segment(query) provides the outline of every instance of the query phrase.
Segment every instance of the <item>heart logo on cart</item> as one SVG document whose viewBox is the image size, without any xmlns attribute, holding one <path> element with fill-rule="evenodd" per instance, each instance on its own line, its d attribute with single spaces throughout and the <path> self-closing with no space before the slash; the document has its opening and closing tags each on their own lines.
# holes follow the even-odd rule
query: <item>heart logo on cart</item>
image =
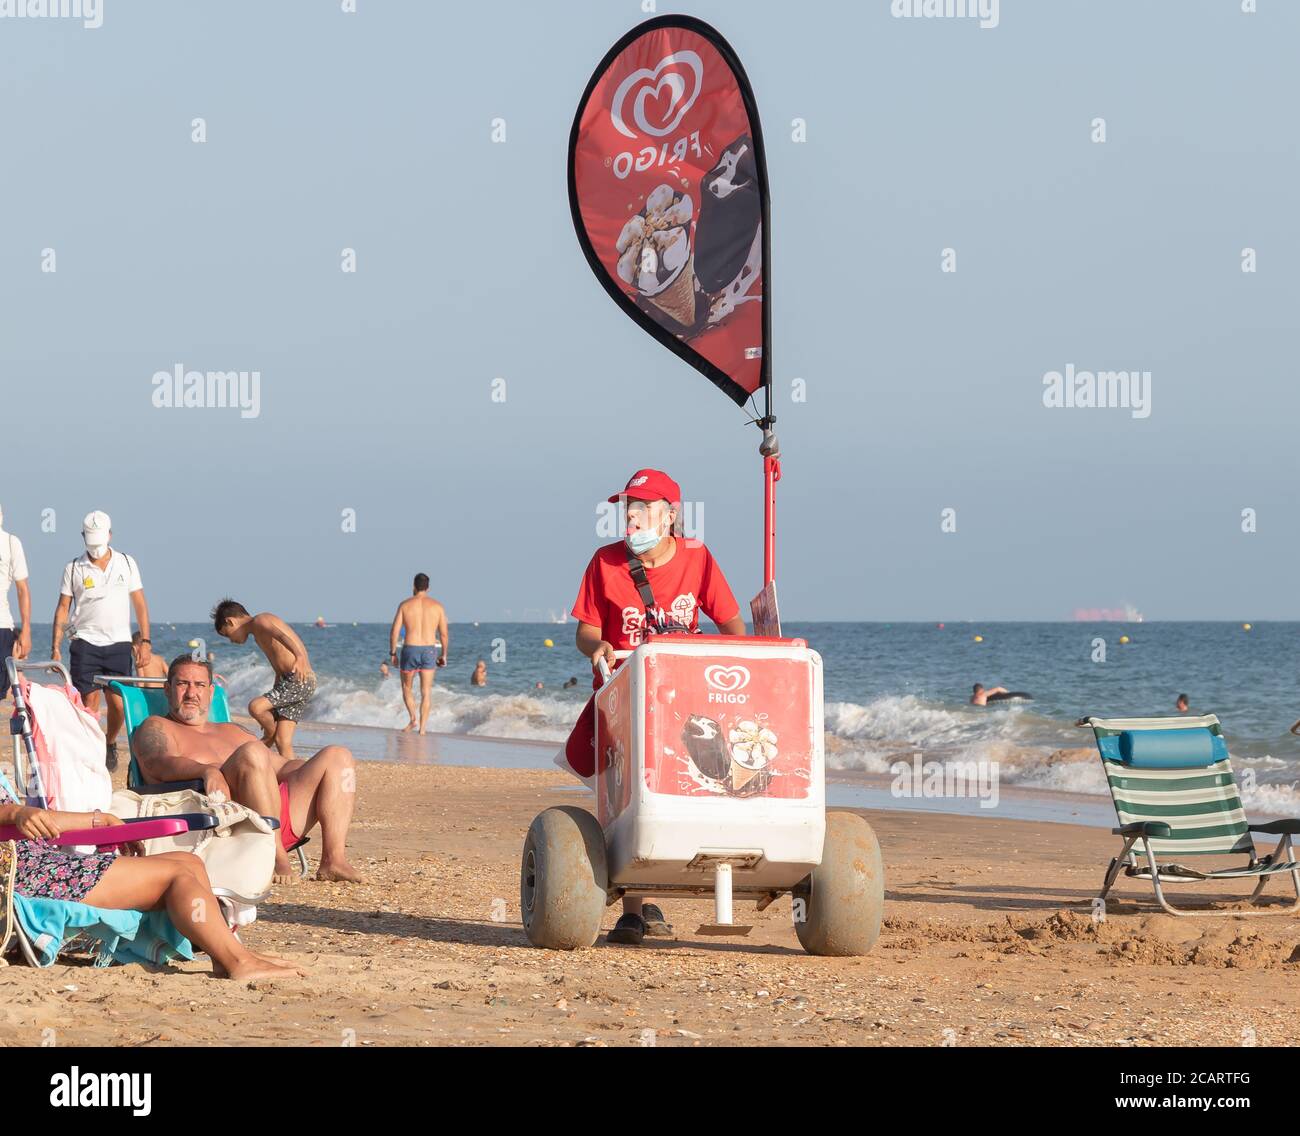
<svg viewBox="0 0 1300 1136">
<path fill-rule="evenodd" d="M 706 668 L 704 674 L 705 679 L 708 684 L 718 690 L 729 693 L 743 689 L 750 682 L 750 672 L 744 666 L 735 666 L 727 667 L 719 665 L 713 665 Z"/>
</svg>

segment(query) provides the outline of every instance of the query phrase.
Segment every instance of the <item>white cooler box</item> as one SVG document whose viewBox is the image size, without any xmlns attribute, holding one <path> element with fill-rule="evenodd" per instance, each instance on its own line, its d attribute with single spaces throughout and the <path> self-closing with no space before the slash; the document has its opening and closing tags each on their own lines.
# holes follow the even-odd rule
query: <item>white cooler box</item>
<svg viewBox="0 0 1300 1136">
<path fill-rule="evenodd" d="M 734 892 L 749 895 L 793 888 L 821 862 L 826 831 L 823 722 L 823 678 L 821 657 L 801 640 L 686 635 L 657 637 L 632 652 L 596 696 L 597 815 L 605 835 L 609 886 L 630 894 L 691 890 L 712 893 L 719 865 L 729 864 Z"/>
</svg>

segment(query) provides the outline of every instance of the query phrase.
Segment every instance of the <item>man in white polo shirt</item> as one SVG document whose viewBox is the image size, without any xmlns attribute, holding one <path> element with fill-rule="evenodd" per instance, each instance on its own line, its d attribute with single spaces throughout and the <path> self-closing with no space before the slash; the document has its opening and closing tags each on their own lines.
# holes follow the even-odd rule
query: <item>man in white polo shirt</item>
<svg viewBox="0 0 1300 1136">
<path fill-rule="evenodd" d="M 151 655 L 149 618 L 140 573 L 134 558 L 111 548 L 111 521 L 107 514 L 96 510 L 84 518 L 82 534 L 87 551 L 65 567 L 53 629 L 52 658 L 58 661 L 64 628 L 72 608 L 72 640 L 68 667 L 74 684 L 91 713 L 99 712 L 100 689 L 93 684 L 95 675 L 131 675 L 133 661 L 131 623 L 132 608 L 140 631 L 139 657 L 146 665 Z M 110 693 L 108 700 L 106 765 L 111 772 L 117 765 L 116 741 L 124 720 L 121 699 Z"/>
<path fill-rule="evenodd" d="M 7 696 L 9 686 L 6 659 L 12 657 L 21 660 L 30 653 L 30 593 L 27 581 L 28 573 L 22 542 L 3 528 L 3 511 L 0 509 L 0 701 Z M 9 606 L 8 593 L 11 584 L 15 584 L 22 627 L 16 633 L 13 615 Z"/>
</svg>

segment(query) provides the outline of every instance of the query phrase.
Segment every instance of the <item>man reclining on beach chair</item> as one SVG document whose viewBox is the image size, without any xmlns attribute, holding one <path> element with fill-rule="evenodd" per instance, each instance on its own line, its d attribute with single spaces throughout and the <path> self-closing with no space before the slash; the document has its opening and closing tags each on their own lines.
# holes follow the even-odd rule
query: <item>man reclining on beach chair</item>
<svg viewBox="0 0 1300 1136">
<path fill-rule="evenodd" d="M 322 852 L 316 879 L 360 883 L 361 877 L 346 859 L 346 840 L 355 801 L 355 762 L 348 748 L 329 745 L 308 760 L 282 758 L 236 724 L 208 721 L 213 689 L 211 664 L 186 654 L 171 661 L 165 688 L 169 707 L 168 716 L 150 716 L 138 729 L 131 740 L 142 777 L 148 782 L 203 781 L 206 795 L 220 794 L 266 816 L 279 816 L 281 825 L 274 870 L 275 883 L 288 883 L 297 878 L 286 852 L 318 823 L 321 827 Z"/>
</svg>

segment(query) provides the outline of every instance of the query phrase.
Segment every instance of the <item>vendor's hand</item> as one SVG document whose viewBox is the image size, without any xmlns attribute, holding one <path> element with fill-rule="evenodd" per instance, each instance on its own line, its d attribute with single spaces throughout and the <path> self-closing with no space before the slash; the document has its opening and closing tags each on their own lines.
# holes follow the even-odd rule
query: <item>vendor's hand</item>
<svg viewBox="0 0 1300 1136">
<path fill-rule="evenodd" d="M 61 661 L 61 653 L 59 645 L 56 643 L 52 645 L 51 652 L 51 660 L 55 662 Z"/>
<path fill-rule="evenodd" d="M 593 672 L 599 676 L 600 672 L 599 662 L 603 659 L 608 667 L 612 672 L 617 662 L 613 646 L 608 642 L 602 640 L 590 656 Z"/>
<path fill-rule="evenodd" d="M 142 641 L 138 649 L 138 666 L 142 668 L 148 665 L 152 657 L 152 652 L 149 643 Z"/>
<path fill-rule="evenodd" d="M 18 660 L 26 659 L 30 654 L 31 648 L 30 632 L 25 628 L 20 633 L 15 643 L 13 651 L 13 657 Z"/>
<path fill-rule="evenodd" d="M 52 839 L 58 837 L 62 831 L 53 813 L 49 810 L 28 806 L 21 809 L 16 820 L 16 826 L 25 838 L 34 839 L 41 838 Z"/>
<path fill-rule="evenodd" d="M 205 772 L 203 777 L 204 785 L 204 793 L 215 800 L 230 801 L 232 798 L 229 786 L 219 768 L 209 767 Z"/>
</svg>

